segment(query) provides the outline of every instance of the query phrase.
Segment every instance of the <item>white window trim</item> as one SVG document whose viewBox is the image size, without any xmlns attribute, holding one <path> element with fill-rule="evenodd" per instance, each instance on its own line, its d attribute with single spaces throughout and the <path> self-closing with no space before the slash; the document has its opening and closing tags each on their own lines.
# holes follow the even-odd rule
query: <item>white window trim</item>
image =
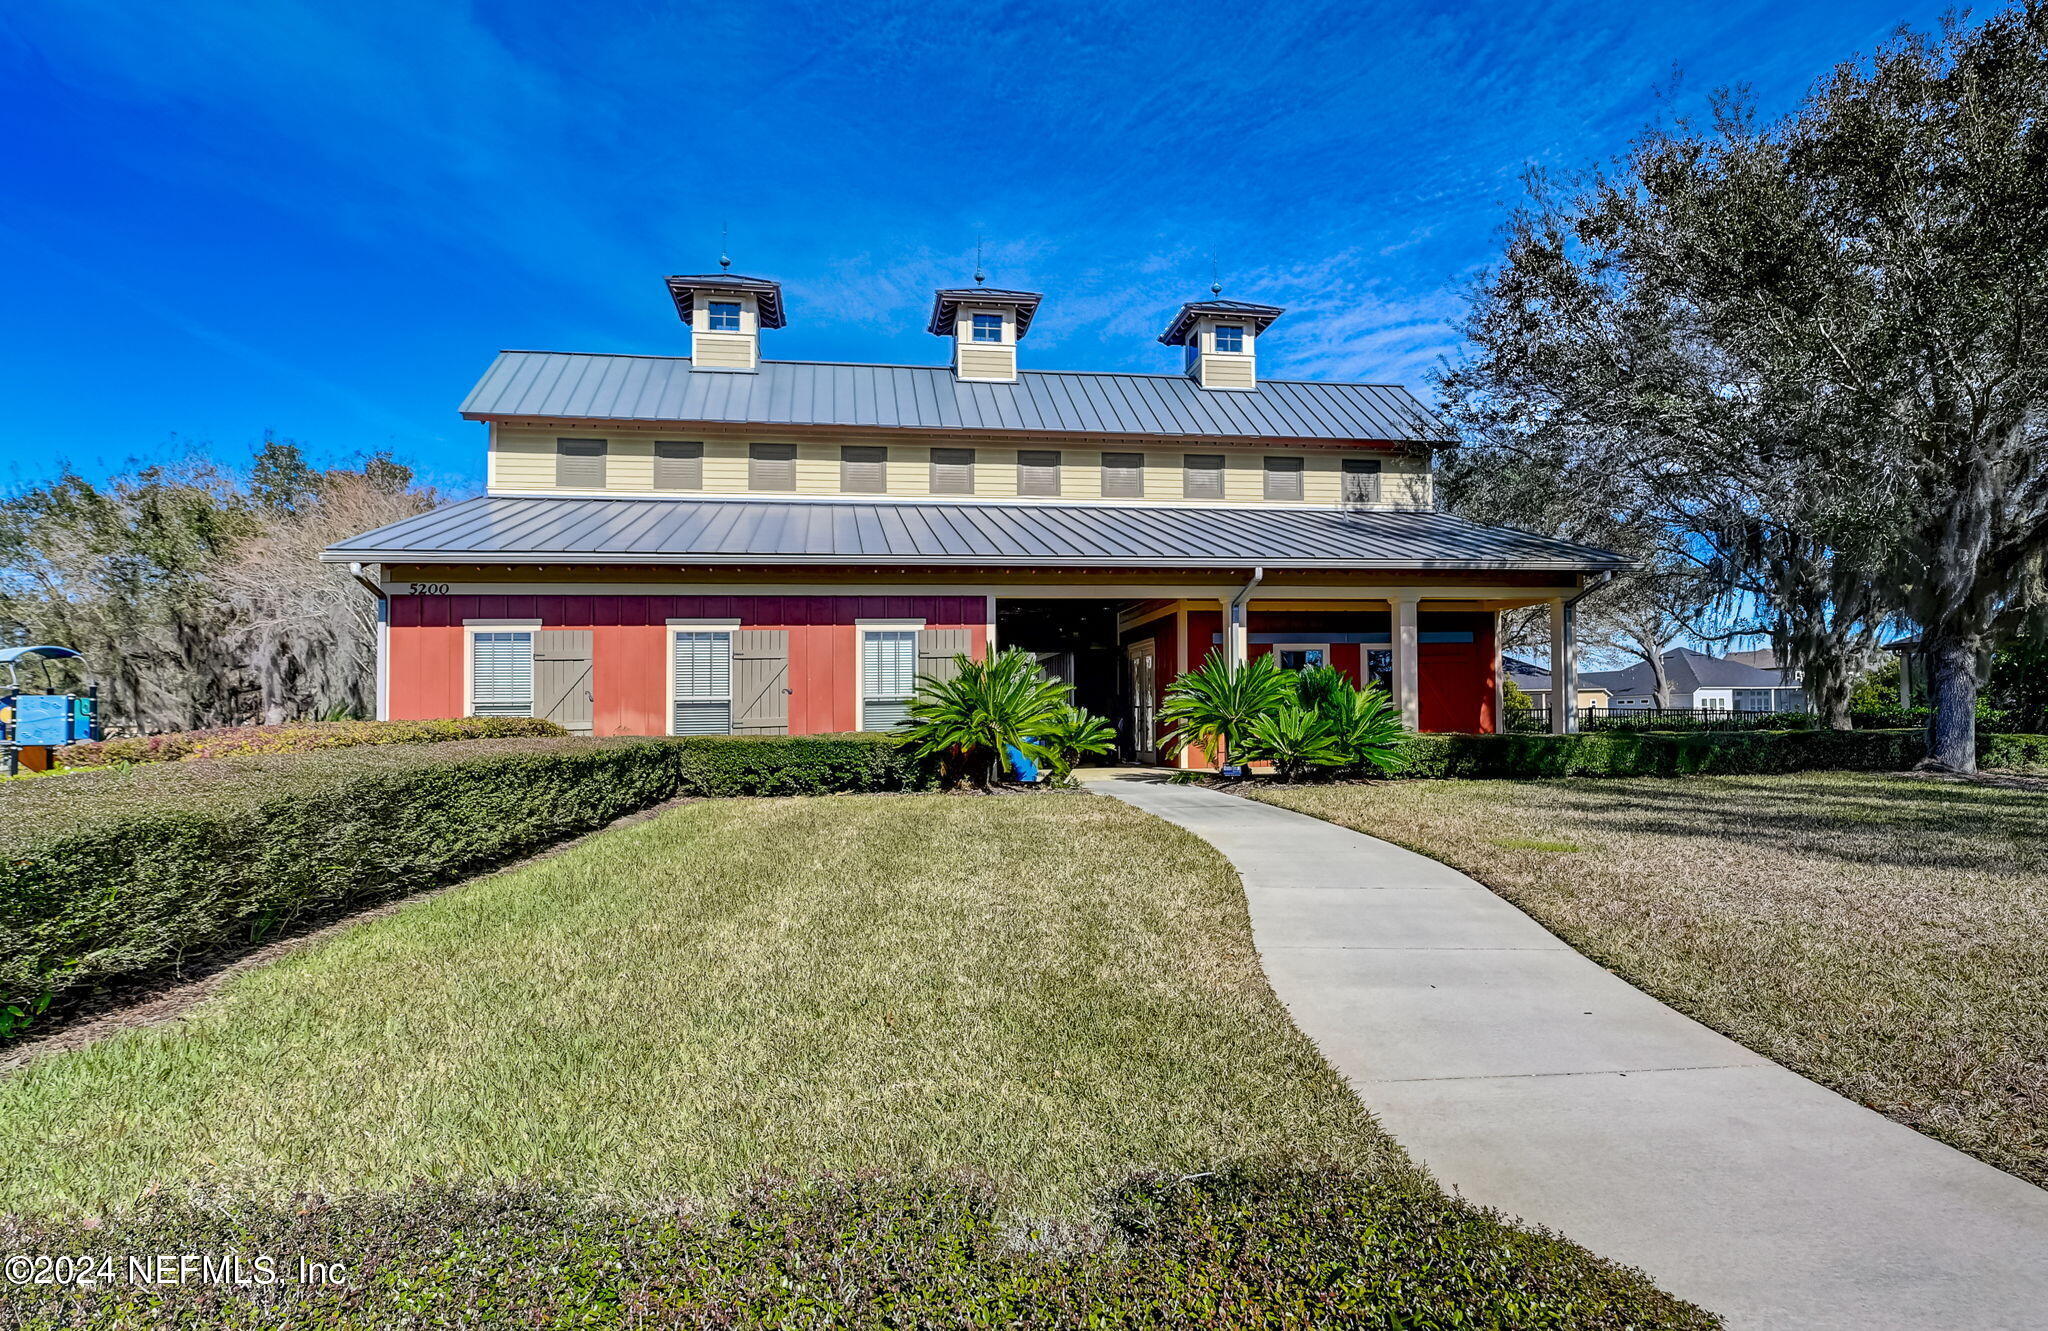
<svg viewBox="0 0 2048 1331">
<path fill-rule="evenodd" d="M 1332 667 L 1332 644 L 1328 642 L 1284 642 L 1272 644 L 1271 651 L 1275 658 L 1275 665 L 1280 664 L 1278 657 L 1281 652 L 1314 650 L 1323 653 L 1323 665 Z"/>
<path fill-rule="evenodd" d="M 664 687 L 665 733 L 675 737 L 675 683 L 675 633 L 688 631 L 707 632 L 724 632 L 727 636 L 729 659 L 733 648 L 732 635 L 742 626 L 739 619 L 702 619 L 673 618 L 665 620 L 664 653 Z"/>
<path fill-rule="evenodd" d="M 478 631 L 491 632 L 508 630 L 538 632 L 542 627 L 541 619 L 464 619 L 463 624 L 463 697 L 462 716 L 467 717 L 474 715 L 474 660 L 475 636 Z"/>
<path fill-rule="evenodd" d="M 869 632 L 923 631 L 927 626 L 927 620 L 921 619 L 855 619 L 853 714 L 855 732 L 860 732 L 864 721 L 865 698 L 864 637 Z"/>
</svg>

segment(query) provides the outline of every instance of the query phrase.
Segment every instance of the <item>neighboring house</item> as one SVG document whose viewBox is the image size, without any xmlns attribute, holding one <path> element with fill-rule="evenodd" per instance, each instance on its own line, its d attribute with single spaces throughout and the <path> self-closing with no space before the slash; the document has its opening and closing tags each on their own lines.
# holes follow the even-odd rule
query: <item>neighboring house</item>
<svg viewBox="0 0 2048 1331">
<path fill-rule="evenodd" d="M 1158 708 L 1168 683 L 1216 650 L 1237 661 L 1272 651 L 1291 668 L 1322 661 L 1388 688 L 1411 728 L 1491 731 L 1498 723 L 1496 624 L 1501 609 L 1548 604 L 1559 639 L 1570 637 L 1566 600 L 1624 559 L 1606 552 L 1434 512 L 1429 457 L 1443 430 L 1402 387 L 1259 379 L 1256 347 L 1283 310 L 1225 299 L 1191 302 L 1172 315 L 1159 341 L 1183 350 L 1182 373 L 1069 373 L 1021 369 L 1018 354 L 1042 302 L 1037 293 L 975 287 L 937 291 L 927 329 L 950 347 L 949 365 L 924 367 L 764 360 L 760 339 L 787 322 L 779 283 L 719 273 L 668 278 L 668 293 L 692 336 L 691 357 L 510 351 L 499 354 L 461 410 L 489 427 L 487 494 L 341 542 L 321 558 L 348 563 L 380 592 L 379 715 L 536 714 L 589 734 L 805 733 L 887 729 L 902 718 L 919 672 L 944 673 L 956 654 L 1022 646 L 1074 683 L 1081 703 L 1117 720 L 1129 756 L 1155 757 Z"/>
<path fill-rule="evenodd" d="M 1786 672 L 1749 663 L 1734 656 L 1719 658 L 1684 647 L 1667 652 L 1662 656 L 1669 689 L 1667 707 L 1746 712 L 1805 711 L 1806 699 L 1796 680 Z M 1619 709 L 1655 707 L 1653 672 L 1646 662 L 1615 671 L 1586 672 L 1580 676 L 1581 688 L 1603 688 L 1609 696 L 1608 706 Z"/>
<path fill-rule="evenodd" d="M 1553 684 L 1548 668 L 1523 661 L 1503 654 L 1501 660 L 1504 677 L 1514 681 L 1525 693 L 1530 694 L 1536 706 L 1541 709 L 1547 709 Z M 1605 707 L 1609 705 L 1609 698 L 1605 688 L 1587 685 L 1588 675 L 1581 674 L 1576 692 L 1576 706 L 1581 707 Z"/>
</svg>

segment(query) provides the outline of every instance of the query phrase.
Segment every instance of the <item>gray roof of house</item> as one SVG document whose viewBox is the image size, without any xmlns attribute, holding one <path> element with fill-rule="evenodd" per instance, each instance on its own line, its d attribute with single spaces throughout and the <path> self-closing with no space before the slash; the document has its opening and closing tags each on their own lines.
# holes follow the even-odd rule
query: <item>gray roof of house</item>
<svg viewBox="0 0 2048 1331">
<path fill-rule="evenodd" d="M 824 564 L 881 560 L 938 565 L 1125 567 L 1346 567 L 1591 570 L 1626 564 L 1620 556 L 1513 529 L 1481 526 L 1451 515 L 1426 511 L 1138 506 L 1013 502 L 521 497 L 485 496 L 394 523 L 331 546 L 321 557 L 331 562 L 542 562 Z"/>
<path fill-rule="evenodd" d="M 1667 679 L 1673 694 L 1689 694 L 1700 688 L 1733 687 L 1792 687 L 1781 670 L 1760 668 L 1743 662 L 1716 657 L 1688 648 L 1677 648 L 1664 653 L 1663 660 Z M 1619 670 L 1580 673 L 1580 685 L 1607 689 L 1608 693 L 1622 695 L 1649 694 L 1655 686 L 1648 663 L 1639 663 Z"/>
<path fill-rule="evenodd" d="M 1016 384 L 961 381 L 947 368 L 763 360 L 757 372 L 695 371 L 689 358 L 526 351 L 502 351 L 461 406 L 471 418 L 527 418 L 791 426 L 851 426 L 985 432 L 1017 431 L 1206 439 L 1305 439 L 1423 443 L 1446 440 L 1449 433 L 1408 390 L 1399 386 L 1264 380 L 1252 391 L 1208 391 L 1182 375 L 1022 371 Z"/>
</svg>

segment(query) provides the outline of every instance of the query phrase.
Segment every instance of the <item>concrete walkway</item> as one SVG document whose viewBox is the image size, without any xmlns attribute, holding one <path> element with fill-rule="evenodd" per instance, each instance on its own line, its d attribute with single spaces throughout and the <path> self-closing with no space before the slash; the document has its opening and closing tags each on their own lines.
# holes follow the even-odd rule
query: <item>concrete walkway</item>
<svg viewBox="0 0 2048 1331">
<path fill-rule="evenodd" d="M 1112 777 L 1089 785 L 1199 834 L 1230 858 L 1245 884 L 1258 949 L 1274 988 L 1295 1019 L 1412 1155 L 1464 1196 L 1561 1231 L 1600 1254 L 1644 1269 L 1666 1288 L 1721 1314 L 1736 1328 L 2048 1328 L 2048 1193 L 1862 1108 L 1678 1014 L 1587 960 L 1482 885 L 1440 863 L 1315 818 L 1199 788 Z"/>
</svg>

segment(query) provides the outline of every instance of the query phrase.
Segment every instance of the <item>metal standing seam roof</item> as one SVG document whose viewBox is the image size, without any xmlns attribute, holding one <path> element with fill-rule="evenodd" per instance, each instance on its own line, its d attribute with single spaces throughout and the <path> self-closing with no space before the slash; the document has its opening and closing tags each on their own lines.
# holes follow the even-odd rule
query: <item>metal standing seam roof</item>
<svg viewBox="0 0 2048 1331">
<path fill-rule="evenodd" d="M 1429 511 L 1085 505 L 1036 502 L 898 501 L 526 497 L 484 496 L 391 524 L 334 545 L 321 554 L 328 562 L 579 562 L 693 564 L 839 564 L 881 560 L 916 565 L 1119 567 L 1245 567 L 1525 569 L 1593 571 L 1627 566 L 1619 555 L 1513 529 L 1482 526 L 1451 515 Z"/>
<path fill-rule="evenodd" d="M 461 406 L 466 417 L 893 428 L 987 432 L 1016 431 L 1205 439 L 1313 439 L 1426 443 L 1447 441 L 1450 433 L 1402 386 L 1263 380 L 1251 391 L 1204 390 L 1183 375 L 1021 371 L 1017 383 L 962 382 L 949 368 L 762 360 L 756 372 L 695 371 L 689 358 L 526 351 L 501 352 Z"/>
</svg>

